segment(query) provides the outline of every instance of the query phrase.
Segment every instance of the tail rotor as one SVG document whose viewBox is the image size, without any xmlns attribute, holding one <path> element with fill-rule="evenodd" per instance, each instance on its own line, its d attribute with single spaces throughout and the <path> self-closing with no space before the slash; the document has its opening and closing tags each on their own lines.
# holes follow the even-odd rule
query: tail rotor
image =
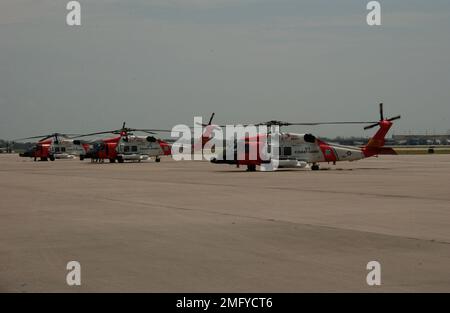
<svg viewBox="0 0 450 313">
<path fill-rule="evenodd" d="M 380 117 L 380 121 L 376 123 L 369 125 L 363 128 L 366 129 L 364 130 L 370 129 L 374 127 L 379 126 L 381 122 L 386 121 L 391 122 L 395 120 L 400 119 L 401 117 L 400 115 L 386 119 L 384 117 L 383 107 L 383 103 L 380 103 L 379 105 Z"/>
</svg>

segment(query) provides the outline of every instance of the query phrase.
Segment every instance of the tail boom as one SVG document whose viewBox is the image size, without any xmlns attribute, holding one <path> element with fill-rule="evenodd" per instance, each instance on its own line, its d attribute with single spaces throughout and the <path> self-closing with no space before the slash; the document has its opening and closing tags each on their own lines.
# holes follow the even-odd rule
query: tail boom
<svg viewBox="0 0 450 313">
<path fill-rule="evenodd" d="M 379 129 L 375 135 L 370 139 L 367 145 L 363 147 L 362 151 L 363 151 L 365 157 L 370 157 L 375 155 L 386 154 L 397 154 L 392 148 L 388 148 L 384 147 L 385 143 L 385 138 L 393 124 L 390 120 L 381 120 L 379 123 Z"/>
</svg>

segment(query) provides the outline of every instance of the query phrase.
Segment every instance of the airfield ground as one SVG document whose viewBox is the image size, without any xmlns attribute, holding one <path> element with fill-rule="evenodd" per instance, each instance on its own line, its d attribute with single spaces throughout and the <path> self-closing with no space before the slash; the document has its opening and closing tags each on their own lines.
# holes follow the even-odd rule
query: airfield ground
<svg viewBox="0 0 450 313">
<path fill-rule="evenodd" d="M 230 166 L 198 162 L 176 162 L 166 158 L 160 163 L 120 164 L 92 164 L 88 161 L 60 160 L 53 162 L 35 162 L 12 155 L 0 155 L 0 292 L 57 291 L 238 292 L 367 291 L 450 291 L 450 155 L 387 156 L 334 166 L 322 171 L 289 170 L 271 173 L 263 172 L 248 173 Z M 66 263 L 75 259 L 81 263 L 82 284 L 79 288 L 66 285 Z M 382 286 L 370 288 L 366 283 L 366 264 L 374 259 L 381 263 Z"/>
</svg>

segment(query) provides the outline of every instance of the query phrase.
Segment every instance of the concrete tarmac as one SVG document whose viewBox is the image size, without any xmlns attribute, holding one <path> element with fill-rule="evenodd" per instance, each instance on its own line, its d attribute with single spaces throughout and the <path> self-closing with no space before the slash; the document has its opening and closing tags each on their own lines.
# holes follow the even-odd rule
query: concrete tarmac
<svg viewBox="0 0 450 313">
<path fill-rule="evenodd" d="M 95 292 L 99 291 L 182 292 L 303 292 L 366 291 L 371 292 L 450 291 L 450 155 L 388 156 L 335 165 L 324 165 L 322 171 L 296 170 L 249 173 L 231 166 L 211 164 L 207 162 L 176 162 L 164 157 L 160 163 L 93 164 L 88 161 L 60 160 L 53 162 L 36 162 L 13 155 L 0 155 L 0 292 Z M 66 282 L 66 264 L 73 259 L 81 263 L 81 287 L 69 287 Z M 373 259 L 381 263 L 381 286 L 369 287 L 366 282 L 367 263 Z"/>
</svg>

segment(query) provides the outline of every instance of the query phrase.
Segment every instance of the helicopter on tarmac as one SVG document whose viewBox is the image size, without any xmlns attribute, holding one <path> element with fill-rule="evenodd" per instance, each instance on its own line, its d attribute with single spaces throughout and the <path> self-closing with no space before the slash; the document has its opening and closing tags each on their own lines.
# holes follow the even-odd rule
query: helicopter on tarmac
<svg viewBox="0 0 450 313">
<path fill-rule="evenodd" d="M 139 162 L 143 160 L 147 160 L 152 157 L 156 162 L 160 162 L 162 156 L 171 154 L 171 148 L 170 144 L 160 139 L 153 136 L 157 132 L 170 132 L 169 130 L 153 129 L 144 129 L 128 128 L 124 121 L 122 128 L 114 130 L 97 132 L 87 134 L 79 135 L 73 138 L 87 137 L 105 134 L 114 134 L 114 137 L 102 139 L 98 139 L 88 143 L 84 142 L 89 148 L 84 155 L 80 156 L 80 159 L 89 158 L 94 162 L 103 162 L 108 159 L 110 163 L 129 161 L 135 161 Z M 135 132 L 142 132 L 152 136 L 139 136 L 132 134 Z M 76 143 L 82 144 L 82 140 L 75 140 Z"/>
<path fill-rule="evenodd" d="M 271 121 L 254 124 L 256 126 L 264 125 L 269 127 L 278 126 L 278 135 L 279 140 L 278 153 L 277 157 L 263 158 L 260 153 L 262 146 L 266 145 L 268 147 L 267 151 L 271 151 L 271 146 L 269 133 L 261 134 L 252 137 L 247 136 L 238 140 L 243 141 L 245 149 L 242 151 L 237 150 L 237 141 L 233 146 L 229 146 L 224 149 L 222 154 L 215 157 L 210 160 L 213 164 L 226 164 L 235 165 L 238 167 L 242 165 L 247 166 L 247 171 L 256 171 L 258 165 L 260 171 L 274 171 L 280 168 L 304 168 L 309 167 L 313 170 L 320 170 L 319 164 L 324 162 L 336 164 L 336 162 L 345 161 L 353 161 L 378 155 L 385 154 L 397 154 L 392 148 L 384 147 L 386 135 L 392 126 L 394 120 L 400 119 L 400 116 L 385 119 L 383 111 L 383 104 L 379 103 L 380 117 L 380 121 L 364 122 L 329 122 L 307 123 L 290 123 L 278 121 Z M 279 127 L 302 125 L 310 126 L 317 125 L 324 125 L 327 124 L 371 124 L 363 128 L 366 130 L 379 126 L 378 130 L 365 146 L 360 147 L 339 145 L 324 142 L 312 134 L 303 134 L 283 132 L 279 131 Z M 250 157 L 250 151 L 253 149 L 258 152 L 255 157 Z M 217 127 L 226 127 L 218 125 L 213 125 Z M 226 149 L 232 149 L 231 153 Z M 226 156 L 232 155 L 231 159 Z"/>
<path fill-rule="evenodd" d="M 34 159 L 34 161 L 40 160 L 41 161 L 53 161 L 56 159 L 69 159 L 84 155 L 86 152 L 87 146 L 72 140 L 71 136 L 76 136 L 76 134 L 68 134 L 55 133 L 51 134 L 17 139 L 13 141 L 20 141 L 34 139 L 41 139 L 29 149 L 24 152 L 19 154 L 20 157 L 29 157 Z"/>
</svg>

